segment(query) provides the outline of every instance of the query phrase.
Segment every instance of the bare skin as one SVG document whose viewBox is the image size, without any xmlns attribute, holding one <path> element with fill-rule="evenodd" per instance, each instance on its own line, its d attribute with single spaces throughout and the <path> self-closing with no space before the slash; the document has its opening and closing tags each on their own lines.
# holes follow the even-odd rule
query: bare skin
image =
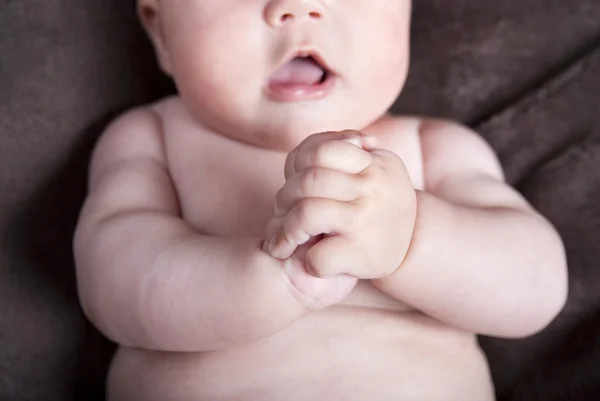
<svg viewBox="0 0 600 401">
<path fill-rule="evenodd" d="M 404 84 L 408 63 L 410 0 L 139 0 L 140 14 L 164 71 L 175 79 L 180 95 L 125 114 L 108 127 L 97 146 L 91 163 L 89 193 L 79 221 L 74 244 L 80 300 L 87 317 L 104 335 L 121 345 L 112 365 L 108 384 L 110 400 L 278 401 L 283 400 L 493 400 L 493 389 L 486 362 L 475 340 L 475 334 L 512 338 L 528 336 L 545 328 L 563 308 L 568 288 L 563 244 L 555 229 L 504 181 L 498 160 L 478 134 L 451 122 L 387 116 L 386 112 Z"/>
<path fill-rule="evenodd" d="M 462 228 L 440 219 L 431 227 L 421 226 L 423 240 L 413 239 L 413 254 L 389 281 L 360 281 L 349 295 L 328 308 L 315 307 L 298 297 L 284 274 L 280 262 L 261 249 L 267 224 L 272 218 L 276 193 L 283 185 L 284 153 L 256 148 L 218 136 L 196 125 L 179 99 L 171 99 L 146 110 L 135 111 L 111 126 L 100 143 L 92 165 L 90 198 L 83 213 L 76 244 L 83 302 L 89 316 L 110 338 L 123 345 L 112 366 L 109 387 L 111 400 L 212 400 L 345 399 L 493 400 L 493 393 L 487 367 L 472 332 L 517 338 L 541 330 L 561 308 L 562 293 L 560 244 L 551 229 L 514 191 L 502 183 L 496 159 L 475 135 L 453 124 L 386 117 L 364 131 L 403 159 L 415 188 L 428 191 L 428 183 L 440 183 L 450 171 L 467 168 L 486 172 L 490 178 L 463 185 L 458 181 L 449 187 L 446 197 L 473 203 L 471 213 L 490 219 L 498 208 L 505 208 L 508 215 L 481 226 L 465 220 Z M 425 238 L 430 229 L 457 232 L 457 245 L 466 236 L 470 243 L 447 250 Z M 435 141 L 448 156 L 438 168 L 429 163 L 427 137 L 443 132 L 448 141 Z M 533 255 L 517 251 L 522 239 L 516 225 L 531 224 L 527 231 L 540 231 L 528 247 L 540 250 Z M 540 261 L 524 272 L 520 267 L 528 256 Z M 515 252 L 497 252 L 488 244 L 501 240 L 499 251 L 513 245 Z M 482 156 L 473 159 L 470 146 L 478 147 Z M 548 291 L 533 291 L 541 279 Z M 513 223 L 507 218 L 512 213 L 523 214 Z M 466 153 L 456 152 L 457 139 Z M 512 237 L 502 237 L 501 230 L 511 231 Z M 438 250 L 420 254 L 419 248 Z"/>
</svg>

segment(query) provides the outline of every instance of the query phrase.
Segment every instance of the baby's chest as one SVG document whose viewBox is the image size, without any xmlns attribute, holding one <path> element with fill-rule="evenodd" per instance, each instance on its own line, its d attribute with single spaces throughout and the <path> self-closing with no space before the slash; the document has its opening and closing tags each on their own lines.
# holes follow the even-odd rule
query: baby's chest
<svg viewBox="0 0 600 401">
<path fill-rule="evenodd" d="M 277 192 L 284 183 L 283 171 L 284 159 L 276 157 L 254 157 L 240 154 L 226 158 L 206 156 L 187 166 L 173 166 L 173 179 L 179 196 L 182 218 L 202 232 L 210 235 L 232 237 L 259 237 L 264 235 L 267 223 L 273 215 L 274 201 Z"/>
<path fill-rule="evenodd" d="M 182 217 L 201 232 L 211 235 L 230 237 L 260 237 L 264 235 L 267 223 L 272 218 L 276 193 L 284 184 L 284 167 L 286 154 L 243 145 L 212 136 L 201 137 L 190 134 L 185 141 L 171 141 L 167 146 L 170 172 L 179 198 Z M 407 129 L 402 135 L 389 135 L 397 130 L 384 122 L 371 127 L 371 133 L 381 138 L 380 146 L 393 152 L 402 158 L 416 188 L 422 189 L 422 161 L 418 138 Z"/>
</svg>

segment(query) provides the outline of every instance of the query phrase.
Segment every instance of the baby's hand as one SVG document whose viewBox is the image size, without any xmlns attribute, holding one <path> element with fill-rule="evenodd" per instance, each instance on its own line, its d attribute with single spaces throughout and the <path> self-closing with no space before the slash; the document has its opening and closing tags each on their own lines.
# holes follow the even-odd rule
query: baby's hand
<svg viewBox="0 0 600 401">
<path fill-rule="evenodd" d="M 404 260 L 412 237 L 416 216 L 416 194 L 403 162 L 392 152 L 374 148 L 376 143 L 375 139 L 355 132 L 317 134 L 307 138 L 297 149 L 290 153 L 286 162 L 286 183 L 276 196 L 276 216 L 281 218 L 281 227 L 268 245 L 268 249 L 272 256 L 284 260 L 290 258 L 299 246 L 306 244 L 312 238 L 324 235 L 321 240 L 305 250 L 305 265 L 308 272 L 316 277 L 327 278 L 345 274 L 361 279 L 379 279 L 394 273 Z"/>
<path fill-rule="evenodd" d="M 335 304 L 343 300 L 352 290 L 355 286 L 358 280 L 351 276 L 344 274 L 337 275 L 329 278 L 318 278 L 307 272 L 305 254 L 312 246 L 320 241 L 322 236 L 317 236 L 312 238 L 304 244 L 298 246 L 292 256 L 286 259 L 281 261 L 282 268 L 289 281 L 290 287 L 296 298 L 307 310 L 319 310 Z M 267 239 L 275 236 L 277 232 L 281 230 L 281 226 L 283 219 L 275 217 L 270 222 L 267 229 Z M 268 253 L 268 243 L 263 244 L 263 250 Z"/>
</svg>

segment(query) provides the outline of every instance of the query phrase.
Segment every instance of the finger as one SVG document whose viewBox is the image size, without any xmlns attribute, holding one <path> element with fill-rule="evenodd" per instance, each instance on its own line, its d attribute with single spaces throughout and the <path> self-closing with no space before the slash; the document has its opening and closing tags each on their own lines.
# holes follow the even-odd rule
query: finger
<svg viewBox="0 0 600 401">
<path fill-rule="evenodd" d="M 285 216 L 301 199 L 310 198 L 325 198 L 337 201 L 345 202 L 349 202 L 357 199 L 364 195 L 363 186 L 364 177 L 353 174 L 349 174 L 336 170 L 324 168 L 316 168 L 312 167 L 304 170 L 291 177 L 277 194 L 275 202 L 275 216 Z"/>
<path fill-rule="evenodd" d="M 369 165 L 371 158 L 368 153 L 361 149 L 376 144 L 377 140 L 373 137 L 367 136 L 357 131 L 344 131 L 342 132 L 329 132 L 313 135 L 308 138 L 299 146 L 291 152 L 286 160 L 285 171 L 286 179 L 308 166 L 317 166 L 343 170 L 354 174 L 363 170 Z M 337 156 L 328 154 L 333 151 L 340 152 L 344 149 L 351 149 L 345 154 L 349 159 L 350 163 L 344 159 L 344 154 Z M 354 167 L 352 162 L 357 156 L 361 160 L 367 160 L 368 163 L 363 162 L 363 166 Z M 323 144 L 330 143 L 343 144 L 342 146 L 333 145 L 333 149 L 328 150 L 328 145 Z M 355 146 L 353 148 L 347 145 Z"/>
<path fill-rule="evenodd" d="M 292 255 L 298 246 L 307 242 L 311 237 L 323 234 L 334 234 L 346 232 L 350 227 L 354 219 L 355 211 L 353 204 L 318 198 L 310 198 L 304 199 L 297 203 L 284 218 L 282 228 L 272 240 L 269 247 L 269 250 L 272 256 L 279 259 L 287 259 Z"/>
<path fill-rule="evenodd" d="M 334 277 L 340 274 L 348 274 L 353 275 L 353 272 L 359 271 L 364 262 L 361 257 L 357 256 L 357 250 L 350 242 L 347 237 L 340 235 L 334 235 L 325 238 L 308 250 L 305 257 L 305 262 L 307 270 L 316 277 L 323 278 L 329 278 Z"/>
<path fill-rule="evenodd" d="M 283 218 L 281 217 L 273 217 L 269 222 L 267 225 L 266 232 L 266 236 L 267 238 L 271 238 L 277 234 L 281 229 L 283 225 Z"/>
<path fill-rule="evenodd" d="M 266 239 L 263 243 L 262 250 L 268 253 L 269 241 L 272 238 L 280 231 L 283 224 L 283 217 L 273 217 L 267 225 L 266 232 Z"/>
<path fill-rule="evenodd" d="M 398 157 L 398 155 L 391 151 L 386 149 L 373 149 L 371 152 L 379 156 L 384 157 L 390 159 L 397 159 Z"/>
<path fill-rule="evenodd" d="M 393 172 L 393 176 L 407 178 L 410 182 L 410 176 L 408 172 L 407 167 L 403 160 L 395 153 L 384 149 L 376 149 L 372 151 L 373 159 L 372 167 L 377 167 L 374 169 L 367 169 L 364 173 L 367 182 L 369 181 L 368 176 L 375 171 L 381 171 L 389 173 Z M 364 188 L 365 194 L 368 193 L 368 189 Z"/>
<path fill-rule="evenodd" d="M 300 151 L 304 151 L 310 148 L 318 143 L 326 140 L 330 140 L 334 138 L 341 139 L 341 136 L 336 132 L 324 132 L 326 133 L 313 134 L 308 137 L 303 141 L 297 147 L 291 151 L 286 159 L 285 166 L 285 175 L 286 179 L 287 179 L 298 172 L 295 169 L 295 160 Z"/>
<path fill-rule="evenodd" d="M 362 141 L 362 148 L 369 151 L 376 149 L 379 142 L 378 138 L 368 135 L 364 135 L 361 137 Z"/>
<path fill-rule="evenodd" d="M 296 173 L 294 166 L 295 160 L 299 151 L 300 151 L 300 146 L 294 148 L 288 155 L 285 162 L 284 173 L 286 181 L 289 177 L 290 177 Z"/>
<path fill-rule="evenodd" d="M 313 147 L 299 152 L 295 158 L 294 171 L 298 172 L 311 167 L 317 167 L 334 169 L 351 174 L 357 174 L 363 171 L 371 165 L 373 157 L 369 152 L 356 145 L 348 140 L 337 140 L 335 141 L 329 141 L 321 142 Z"/>
<path fill-rule="evenodd" d="M 375 149 L 371 152 L 373 159 L 373 165 L 377 165 L 382 166 L 386 165 L 389 166 L 394 166 L 394 168 L 399 168 L 406 169 L 406 166 L 403 160 L 395 153 L 391 151 L 384 149 Z"/>
</svg>

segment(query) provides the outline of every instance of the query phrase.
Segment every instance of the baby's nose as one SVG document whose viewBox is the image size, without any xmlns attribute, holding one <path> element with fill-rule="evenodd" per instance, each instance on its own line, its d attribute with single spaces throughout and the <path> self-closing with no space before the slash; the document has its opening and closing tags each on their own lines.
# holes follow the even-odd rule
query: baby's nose
<svg viewBox="0 0 600 401">
<path fill-rule="evenodd" d="M 325 10 L 321 0 L 270 0 L 267 5 L 265 11 L 265 17 L 268 24 L 274 27 L 279 27 L 292 22 L 298 22 L 304 20 L 321 20 L 324 16 Z"/>
</svg>

